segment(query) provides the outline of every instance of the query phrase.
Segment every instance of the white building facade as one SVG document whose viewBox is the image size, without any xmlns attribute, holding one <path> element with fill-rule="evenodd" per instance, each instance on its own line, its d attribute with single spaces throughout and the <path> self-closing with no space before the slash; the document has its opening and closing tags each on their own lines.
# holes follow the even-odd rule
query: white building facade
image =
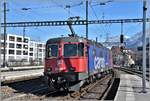
<svg viewBox="0 0 150 101">
<path fill-rule="evenodd" d="M 45 53 L 45 43 L 33 41 L 31 41 L 29 37 L 25 37 L 17 35 L 9 34 L 7 34 L 6 39 L 6 62 L 15 61 L 22 61 L 29 62 L 33 61 L 32 62 L 36 60 L 37 61 L 43 62 L 44 61 Z M 2 64 L 3 62 L 4 46 L 4 36 L 5 35 L 1 34 L 1 54 Z"/>
</svg>

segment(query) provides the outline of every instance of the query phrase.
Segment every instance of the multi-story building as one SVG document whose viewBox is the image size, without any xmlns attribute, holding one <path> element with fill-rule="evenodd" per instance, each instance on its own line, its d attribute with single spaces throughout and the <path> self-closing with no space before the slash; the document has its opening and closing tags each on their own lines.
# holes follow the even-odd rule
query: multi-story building
<svg viewBox="0 0 150 101">
<path fill-rule="evenodd" d="M 45 55 L 45 43 L 38 42 L 34 41 L 30 41 L 29 44 L 29 61 L 32 62 L 33 60 L 37 62 L 43 62 Z"/>
<path fill-rule="evenodd" d="M 121 51 L 119 47 L 120 46 L 112 46 L 111 50 L 113 54 L 112 55 L 114 65 L 121 65 L 122 64 L 123 56 Z"/>
<path fill-rule="evenodd" d="M 39 63 L 39 61 L 43 62 L 45 53 L 45 44 L 41 42 L 31 41 L 29 37 L 25 37 L 17 35 L 7 34 L 6 39 L 6 57 L 5 57 L 7 62 L 16 61 L 21 61 L 30 62 L 31 60 L 33 61 L 38 60 Z M 3 62 L 4 46 L 4 34 L 1 34 L 1 54 L 2 60 Z"/>
</svg>

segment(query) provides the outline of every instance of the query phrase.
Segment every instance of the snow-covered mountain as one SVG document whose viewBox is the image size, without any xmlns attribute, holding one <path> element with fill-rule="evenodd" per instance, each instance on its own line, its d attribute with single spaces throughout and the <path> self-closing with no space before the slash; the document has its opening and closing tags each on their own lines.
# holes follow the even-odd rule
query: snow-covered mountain
<svg viewBox="0 0 150 101">
<path fill-rule="evenodd" d="M 113 46 L 119 46 L 120 44 L 120 35 L 116 36 L 113 36 L 108 38 L 108 40 L 102 43 L 104 46 L 111 48 Z M 128 36 L 124 36 L 124 40 L 126 43 L 126 41 L 129 37 Z"/>
<path fill-rule="evenodd" d="M 132 37 L 124 36 L 124 41 L 127 48 L 135 48 L 139 46 L 142 46 L 142 32 L 141 32 L 134 34 Z M 116 36 L 109 37 L 109 39 L 105 42 L 103 42 L 103 45 L 110 48 L 110 47 L 115 46 L 119 46 L 120 42 L 120 35 Z M 148 44 L 148 38 L 150 35 L 150 34 L 147 29 L 146 34 L 146 39 Z"/>
<path fill-rule="evenodd" d="M 137 33 L 130 38 L 126 40 L 126 47 L 130 48 L 134 48 L 138 46 L 142 46 L 142 34 L 144 33 L 140 32 L 138 33 Z M 150 35 L 150 34 L 147 29 L 146 34 L 146 41 L 148 44 L 148 38 Z"/>
</svg>

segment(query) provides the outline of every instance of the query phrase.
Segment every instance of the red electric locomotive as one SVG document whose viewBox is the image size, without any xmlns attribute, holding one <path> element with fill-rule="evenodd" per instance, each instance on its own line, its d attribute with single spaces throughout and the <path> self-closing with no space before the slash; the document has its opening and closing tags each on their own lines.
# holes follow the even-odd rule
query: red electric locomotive
<svg viewBox="0 0 150 101">
<path fill-rule="evenodd" d="M 99 69 L 102 71 L 110 69 L 108 68 L 104 68 L 102 64 L 101 66 L 100 64 L 101 63 L 105 64 L 104 58 L 100 57 L 96 57 L 96 54 L 94 57 L 93 53 L 97 54 L 96 49 L 98 47 L 104 47 L 100 44 L 92 44 L 92 42 L 84 38 L 78 37 L 59 37 L 61 38 L 57 38 L 49 39 L 46 44 L 46 53 L 45 64 L 44 73 L 46 80 L 47 82 L 48 80 L 48 84 L 50 87 L 54 87 L 56 89 L 65 88 L 63 89 L 68 89 L 69 87 L 73 87 L 75 85 L 79 84 L 80 87 L 89 77 L 89 76 L 93 75 L 98 68 L 98 66 L 102 68 Z M 107 53 L 108 55 L 102 57 L 110 58 L 108 57 L 111 56 Z M 109 62 L 108 60 L 107 67 L 109 67 L 110 60 Z M 93 61 L 94 63 L 89 64 L 91 60 L 91 62 Z M 95 62 L 92 60 L 96 59 Z M 91 59 L 90 61 L 90 57 L 92 57 Z M 92 69 L 95 68 L 96 66 L 96 69 Z M 95 46 L 95 50 L 94 48 Z"/>
<path fill-rule="evenodd" d="M 61 87 L 65 88 L 68 86 L 74 85 L 74 84 L 83 79 L 86 78 L 87 74 L 86 76 L 83 74 L 87 72 L 87 55 L 86 57 L 87 48 L 85 47 L 87 44 L 86 40 L 82 38 L 74 37 L 64 37 L 62 38 L 56 38 L 48 40 L 46 44 L 46 51 L 45 68 L 44 72 L 48 79 L 48 84 L 56 88 L 60 88 Z"/>
</svg>

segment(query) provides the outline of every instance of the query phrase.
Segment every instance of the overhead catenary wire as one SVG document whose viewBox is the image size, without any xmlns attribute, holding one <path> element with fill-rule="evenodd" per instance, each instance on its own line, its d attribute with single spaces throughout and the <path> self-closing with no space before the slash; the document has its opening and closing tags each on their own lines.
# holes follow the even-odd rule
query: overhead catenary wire
<svg viewBox="0 0 150 101">
<path fill-rule="evenodd" d="M 28 12 L 28 14 L 33 14 L 39 17 L 40 19 L 42 15 L 36 14 L 38 13 L 33 10 L 43 9 L 47 9 L 51 8 L 58 7 L 57 5 L 49 6 L 51 5 L 48 6 L 41 6 L 37 7 L 39 6 L 33 7 L 29 7 L 29 6 L 18 8 L 12 8 L 8 10 L 14 12 L 20 12 L 24 14 L 22 15 L 23 14 L 19 14 L 21 15 L 23 19 L 27 18 L 27 15 L 23 13 Z M 13 4 L 17 6 L 18 4 L 14 1 L 13 0 Z M 25 36 L 25 31 L 23 27 L 23 36 Z M 65 28 L 59 28 L 59 29 L 67 31 Z M 16 14 L 17 16 L 17 13 L 13 13 Z M 77 5 L 72 5 L 75 6 Z"/>
<path fill-rule="evenodd" d="M 131 35 L 131 30 L 136 30 L 134 29 L 140 25 L 141 27 L 142 25 L 142 23 L 140 22 L 135 25 L 130 26 L 132 27 L 127 28 L 125 32 L 123 33 L 125 34 L 129 33 L 129 30 Z"/>
<path fill-rule="evenodd" d="M 92 9 L 93 13 L 97 20 L 99 19 L 94 9 L 91 4 L 90 2 L 90 8 Z M 106 33 L 106 29 L 105 31 L 104 27 L 102 27 L 103 32 Z M 97 29 L 100 29 L 97 27 L 96 25 Z M 95 31 L 95 30 L 94 29 L 94 31 Z M 97 32 L 96 31 L 96 33 L 97 33 Z M 101 38 L 101 35 L 100 36 Z"/>
<path fill-rule="evenodd" d="M 65 9 L 63 10 L 67 11 L 68 14 L 67 8 L 66 10 L 63 5 L 59 5 L 56 1 L 52 0 L 50 0 L 50 1 L 59 7 Z M 72 16 L 76 16 L 71 12 L 70 13 Z"/>
<path fill-rule="evenodd" d="M 97 21 L 99 19 L 95 11 L 91 5 L 90 3 L 90 8 L 91 8 L 93 12 L 95 17 L 96 17 Z M 94 30 L 97 35 L 99 33 L 95 30 Z M 96 25 L 97 29 L 100 29 L 97 27 Z"/>
<path fill-rule="evenodd" d="M 97 6 L 100 5 L 100 6 L 103 6 L 106 5 L 106 3 L 112 2 L 113 0 L 109 0 L 104 2 L 100 2 L 95 5 L 92 5 L 92 2 L 91 2 L 91 6 L 94 13 L 94 15 L 98 16 L 96 15 L 96 13 L 94 9 L 92 6 Z M 109 26 L 107 27 L 107 24 L 105 24 L 105 27 L 104 26 L 102 26 L 104 33 L 108 33 L 108 27 L 109 27 L 110 30 L 111 23 L 109 24 Z M 105 15 L 104 15 L 104 9 L 102 10 L 103 12 L 102 12 L 102 18 L 104 21 Z M 92 1 L 92 0 L 91 0 Z M 94 3 L 94 2 L 93 2 Z M 96 3 L 96 2 L 95 3 Z M 97 17 L 98 18 L 98 17 Z"/>
</svg>

